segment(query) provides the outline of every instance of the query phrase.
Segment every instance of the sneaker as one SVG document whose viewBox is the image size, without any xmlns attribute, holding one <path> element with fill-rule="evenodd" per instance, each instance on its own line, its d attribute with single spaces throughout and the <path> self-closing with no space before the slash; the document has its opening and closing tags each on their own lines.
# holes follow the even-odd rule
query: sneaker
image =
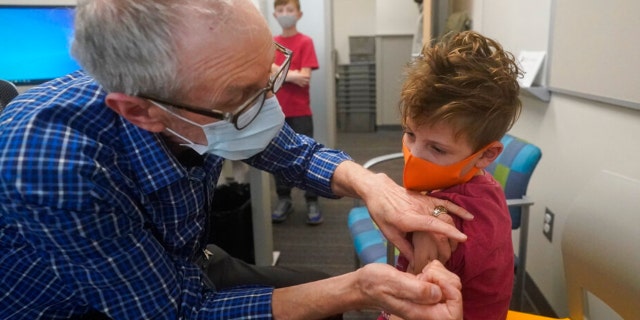
<svg viewBox="0 0 640 320">
<path fill-rule="evenodd" d="M 293 212 L 292 201 L 291 203 L 291 198 L 280 198 L 277 204 L 275 209 L 272 214 L 272 222 L 277 223 L 285 221 L 289 215 Z"/>
<path fill-rule="evenodd" d="M 306 204 L 308 205 L 307 206 L 308 210 L 306 223 L 310 225 L 318 225 L 322 223 L 323 223 L 323 218 L 319 208 L 318 203 L 317 201 L 311 201 Z"/>
</svg>

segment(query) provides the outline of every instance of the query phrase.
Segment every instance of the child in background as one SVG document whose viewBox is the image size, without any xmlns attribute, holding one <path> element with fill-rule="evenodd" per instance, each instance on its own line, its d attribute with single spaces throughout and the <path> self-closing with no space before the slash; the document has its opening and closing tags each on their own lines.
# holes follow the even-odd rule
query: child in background
<svg viewBox="0 0 640 320">
<path fill-rule="evenodd" d="M 514 276 L 514 256 L 511 237 L 511 222 L 503 190 L 498 182 L 484 169 L 504 150 L 500 140 L 516 121 L 521 109 L 517 79 L 521 72 L 512 54 L 503 50 L 500 44 L 475 32 L 469 31 L 453 35 L 432 46 L 425 46 L 420 57 L 410 64 L 401 94 L 401 116 L 405 130 L 402 141 L 405 164 L 403 176 L 405 188 L 449 200 L 473 213 L 475 218 L 468 222 L 451 215 L 457 228 L 468 236 L 468 240 L 457 245 L 450 257 L 438 257 L 434 241 L 430 234 L 414 233 L 409 236 L 414 246 L 414 261 L 410 262 L 403 256 L 399 257 L 397 267 L 402 270 L 417 274 L 429 260 L 438 259 L 461 278 L 464 313 L 464 319 L 492 320 L 505 319 L 509 308 Z M 441 212 L 437 207 L 432 214 L 437 217 Z M 384 312 L 381 318 L 394 318 Z"/>
<path fill-rule="evenodd" d="M 274 0 L 274 16 L 282 28 L 282 34 L 274 37 L 274 41 L 291 50 L 293 54 L 289 70 L 285 82 L 276 95 L 285 115 L 287 124 L 296 132 L 313 138 L 313 124 L 309 88 L 311 72 L 319 67 L 312 39 L 297 30 L 296 23 L 302 16 L 299 0 Z M 278 202 L 272 216 L 272 221 L 277 223 L 286 220 L 287 216 L 293 212 L 291 197 L 291 188 L 286 181 L 276 178 L 276 190 L 278 197 Z M 310 191 L 305 191 L 305 198 L 307 205 L 307 217 L 306 222 L 311 225 L 320 224 L 324 221 L 318 205 L 318 196 Z M 284 55 L 277 53 L 273 66 L 273 70 L 277 70 L 284 61 Z"/>
</svg>

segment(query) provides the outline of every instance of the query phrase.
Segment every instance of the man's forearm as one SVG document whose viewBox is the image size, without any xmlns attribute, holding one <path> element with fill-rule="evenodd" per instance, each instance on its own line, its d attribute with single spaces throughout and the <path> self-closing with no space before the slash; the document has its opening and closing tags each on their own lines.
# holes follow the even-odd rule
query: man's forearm
<svg viewBox="0 0 640 320">
<path fill-rule="evenodd" d="M 287 288 L 275 289 L 272 298 L 272 314 L 275 319 L 320 319 L 352 310 L 372 309 L 383 310 L 411 319 L 461 319 L 462 305 L 460 290 L 461 285 L 458 277 L 444 268 L 442 264 L 436 261 L 424 269 L 420 275 L 416 276 L 401 272 L 391 266 L 384 264 L 369 264 L 353 272 L 327 279 Z"/>
<path fill-rule="evenodd" d="M 273 293 L 272 304 L 272 313 L 275 319 L 279 320 L 284 319 L 319 319 L 343 313 L 349 310 L 358 309 L 362 298 L 354 289 L 357 285 L 354 272 L 343 275 L 307 284 L 284 288 L 275 289 Z"/>
<path fill-rule="evenodd" d="M 339 196 L 345 196 L 355 198 L 363 198 L 363 196 L 366 192 L 367 188 L 375 187 L 375 183 L 374 180 L 378 179 L 375 174 L 356 163 L 352 161 L 344 161 L 338 165 L 333 175 L 331 182 L 331 188 L 334 193 Z"/>
</svg>

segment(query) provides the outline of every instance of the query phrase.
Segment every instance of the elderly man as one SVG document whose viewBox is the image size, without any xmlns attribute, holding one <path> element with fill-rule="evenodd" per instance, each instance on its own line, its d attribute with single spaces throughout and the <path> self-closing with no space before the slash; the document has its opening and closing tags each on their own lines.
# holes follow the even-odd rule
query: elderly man
<svg viewBox="0 0 640 320">
<path fill-rule="evenodd" d="M 224 159 L 243 160 L 250 165 L 273 173 L 327 197 L 350 196 L 364 199 L 384 233 L 411 259 L 410 245 L 404 238 L 405 233 L 416 230 L 442 233 L 442 251 L 449 251 L 447 238 L 463 242 L 466 237 L 453 227 L 427 214 L 439 205 L 465 218 L 471 215 L 451 203 L 407 192 L 384 175 L 368 172 L 339 151 L 327 149 L 312 140 L 295 134 L 283 121 L 283 115 L 273 93 L 278 90 L 287 71 L 287 62 L 274 76 L 269 73 L 275 50 L 291 55 L 287 49 L 273 44 L 265 20 L 248 0 L 78 0 L 73 53 L 84 69 L 27 91 L 12 102 L 0 116 L 0 271 L 0 319 L 74 318 L 96 313 L 114 319 L 245 319 L 250 318 L 315 319 L 363 308 L 383 309 L 410 319 L 461 319 L 460 280 L 436 262 L 427 266 L 419 276 L 404 274 L 387 265 L 370 265 L 348 274 L 292 286 L 273 285 L 267 281 L 233 278 L 234 268 L 220 262 L 220 252 L 205 251 L 206 215 Z"/>
</svg>

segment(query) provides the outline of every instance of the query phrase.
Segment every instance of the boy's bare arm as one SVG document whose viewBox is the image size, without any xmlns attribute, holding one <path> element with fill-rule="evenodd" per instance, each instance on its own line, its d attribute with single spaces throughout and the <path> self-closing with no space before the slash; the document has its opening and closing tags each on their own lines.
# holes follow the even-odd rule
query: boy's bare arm
<svg viewBox="0 0 640 320">
<path fill-rule="evenodd" d="M 289 82 L 293 83 L 301 87 L 305 87 L 309 85 L 311 74 L 311 68 L 302 68 L 299 70 L 289 70 L 288 75 L 287 73 L 286 81 Z"/>
<path fill-rule="evenodd" d="M 438 245 L 443 241 L 447 241 L 448 238 L 429 232 L 414 232 L 412 235 L 413 250 L 414 259 L 408 264 L 407 272 L 415 275 L 420 274 L 427 264 L 434 260 L 439 260 L 442 264 L 446 264 L 450 257 L 447 253 L 453 252 L 457 246 L 457 242 L 450 243 L 446 243 L 447 246 L 452 245 L 452 250 L 438 250 Z M 438 218 L 443 218 L 443 220 L 453 225 L 453 219 L 449 216 L 445 214 L 441 214 Z M 403 320 L 403 318 L 395 315 L 390 315 L 389 320 Z"/>
<path fill-rule="evenodd" d="M 451 241 L 446 237 L 429 232 L 413 232 L 412 237 L 414 258 L 410 263 L 407 271 L 413 274 L 418 274 L 431 260 L 438 260 L 444 264 L 448 261 L 452 253 L 457 247 L 457 242 Z M 455 226 L 452 217 L 446 214 L 442 214 L 437 218 L 443 221 Z M 449 246 L 451 250 L 442 250 L 438 248 L 444 246 Z"/>
</svg>

